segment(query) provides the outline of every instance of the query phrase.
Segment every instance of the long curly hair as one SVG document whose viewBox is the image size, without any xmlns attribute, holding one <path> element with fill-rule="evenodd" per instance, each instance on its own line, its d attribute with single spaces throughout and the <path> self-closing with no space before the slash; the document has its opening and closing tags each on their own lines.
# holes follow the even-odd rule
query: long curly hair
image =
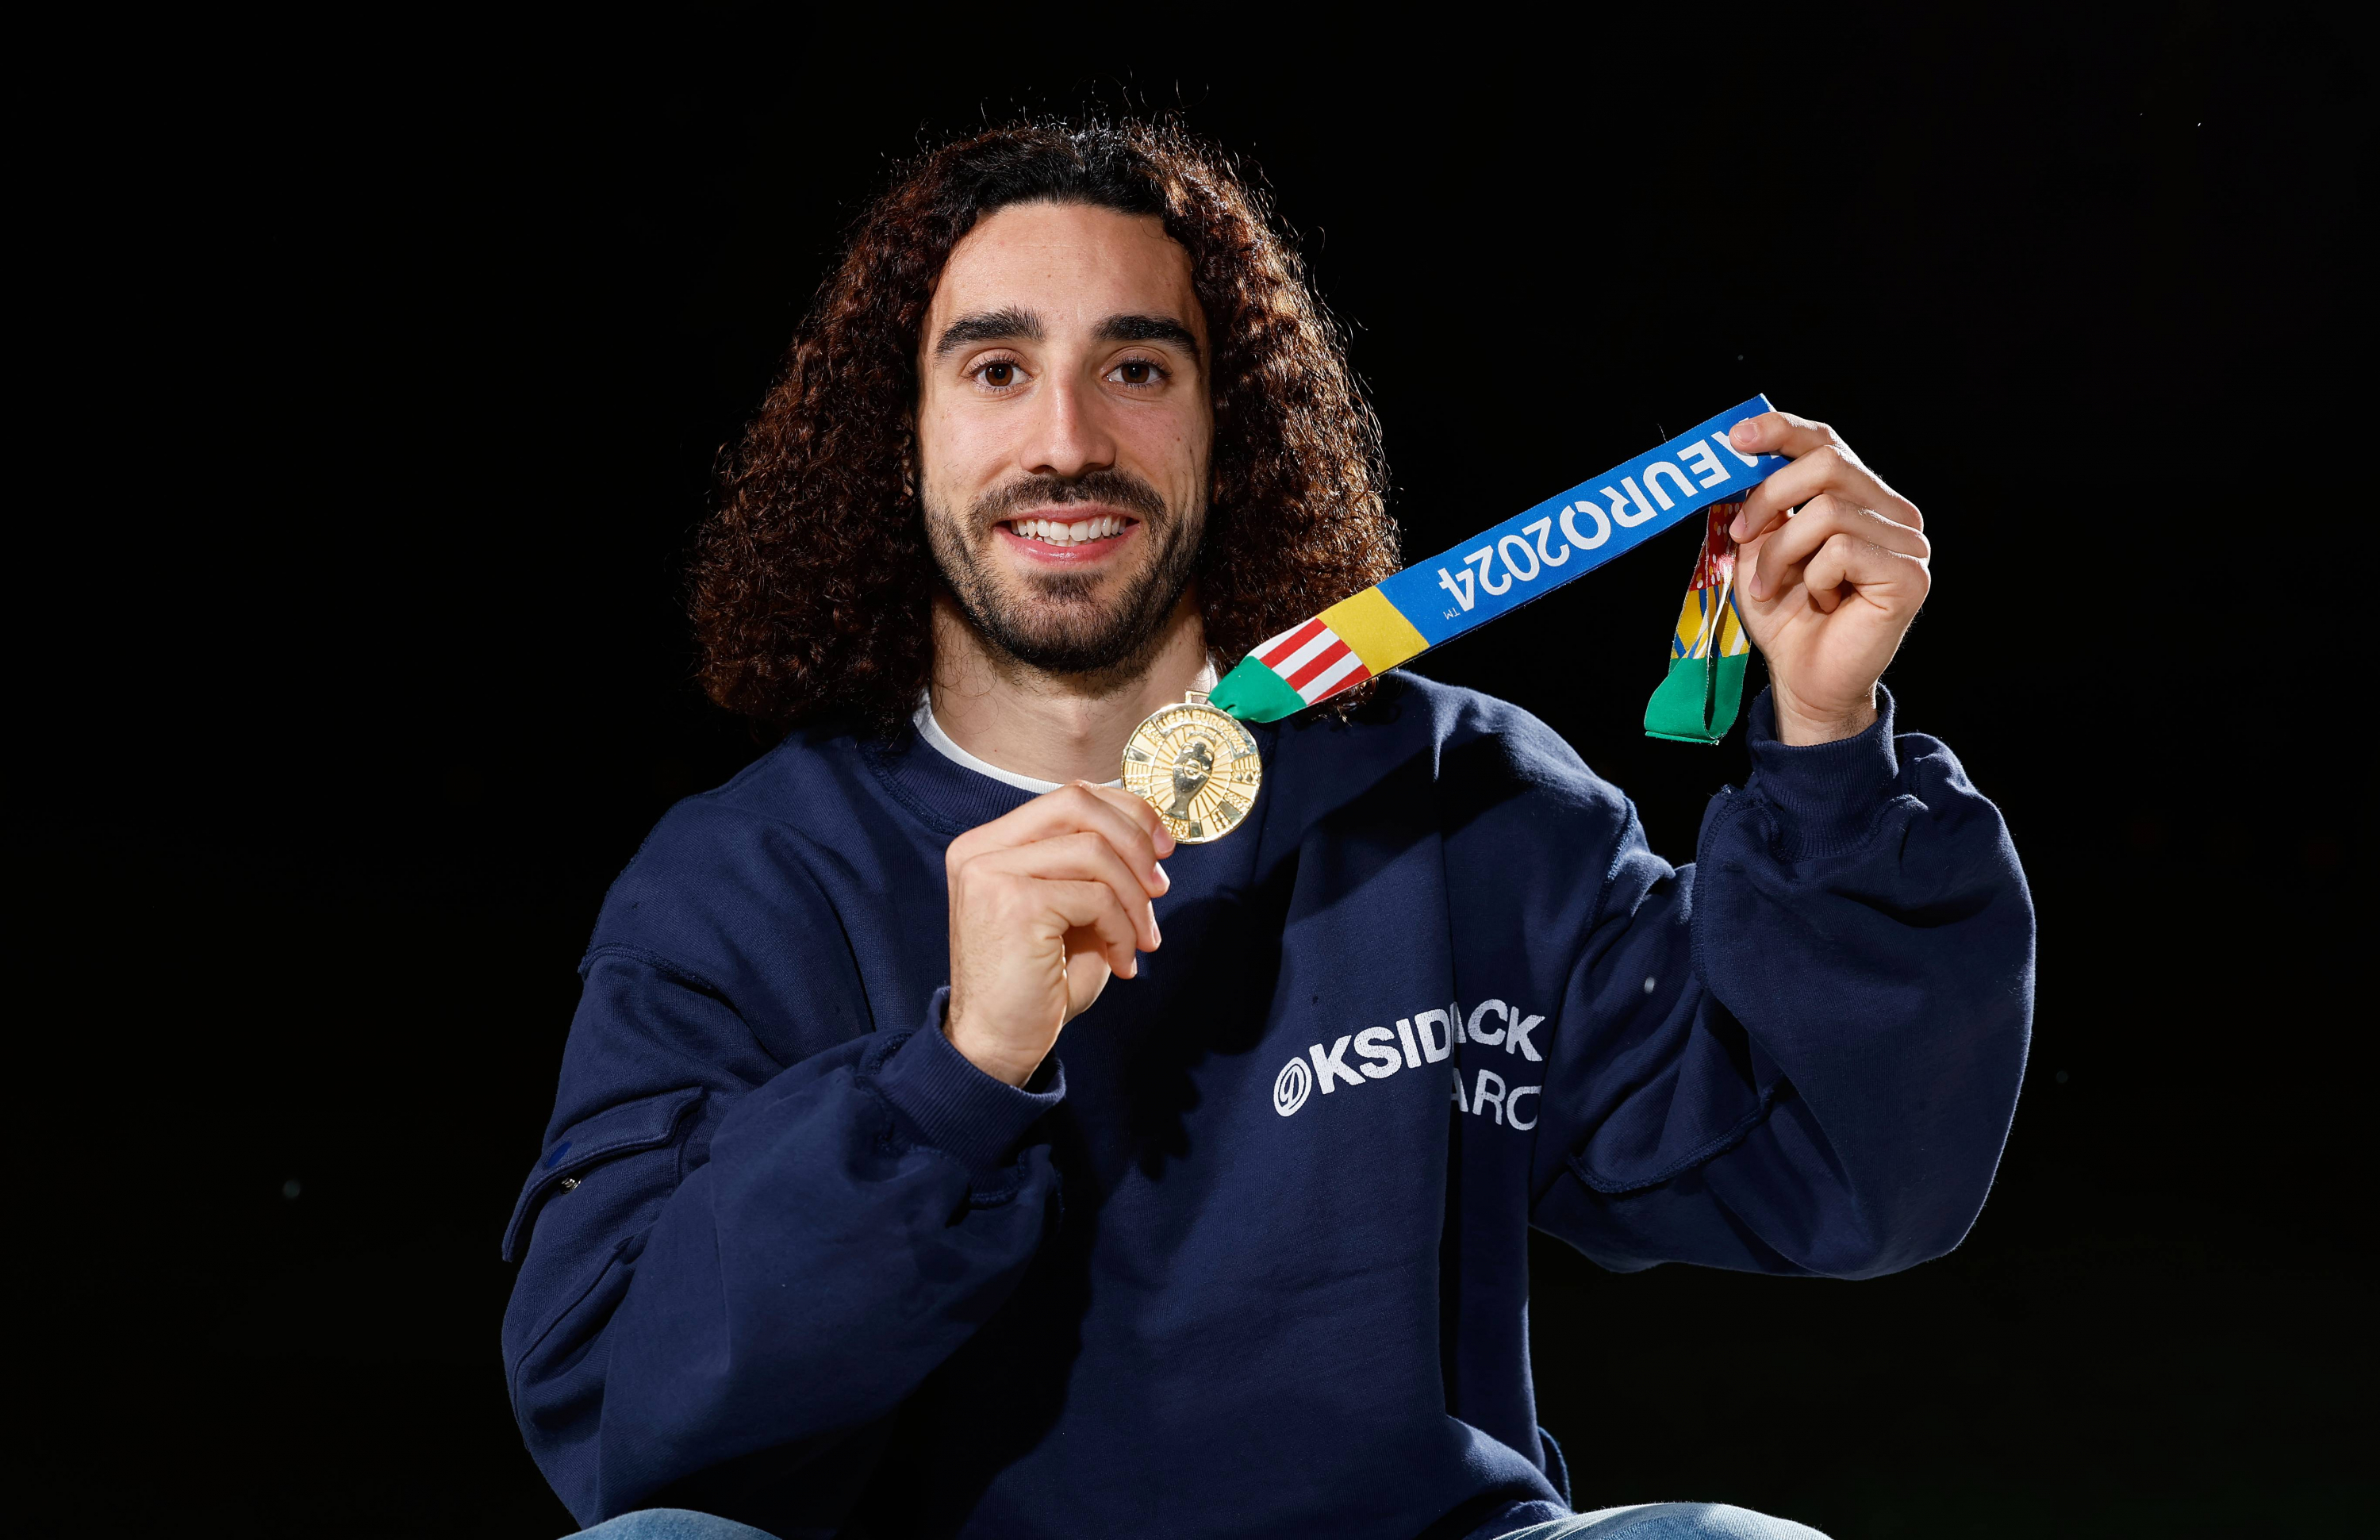
<svg viewBox="0 0 2380 1540">
<path fill-rule="evenodd" d="M 1298 255 L 1231 157 L 1171 123 L 1025 121 L 944 144 L 906 167 L 858 221 L 845 254 L 796 334 L 784 370 L 723 472 L 720 496 L 697 541 L 689 585 L 703 687 L 719 705 L 781 728 L 823 714 L 844 714 L 877 731 L 896 731 L 926 688 L 931 661 L 930 604 L 941 577 L 929 548 L 919 494 L 911 479 L 918 332 L 948 255 L 981 217 L 1026 201 L 1075 202 L 1157 216 L 1186 253 L 1209 330 L 1215 430 L 1209 509 L 1195 579 L 1209 651 L 1225 667 L 1256 644 L 1396 570 L 1397 529 L 1386 511 L 1378 423 L 1347 367 L 1341 333 L 1308 288 Z"/>
</svg>

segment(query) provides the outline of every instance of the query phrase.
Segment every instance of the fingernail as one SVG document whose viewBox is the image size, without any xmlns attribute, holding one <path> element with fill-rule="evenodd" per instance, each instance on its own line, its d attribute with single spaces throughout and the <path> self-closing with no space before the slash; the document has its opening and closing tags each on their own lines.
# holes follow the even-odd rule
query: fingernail
<svg viewBox="0 0 2380 1540">
<path fill-rule="evenodd" d="M 1160 861 L 1153 864 L 1156 875 L 1160 883 L 1160 893 L 1170 891 L 1171 883 L 1170 874 L 1164 868 Z"/>
<path fill-rule="evenodd" d="M 1155 950 L 1161 945 L 1161 931 L 1152 911 L 1150 918 L 1150 928 L 1152 940 L 1151 951 Z"/>
<path fill-rule="evenodd" d="M 1757 434 L 1756 427 L 1752 419 L 1742 419 L 1736 424 L 1730 430 L 1730 437 L 1734 442 L 1748 446 L 1756 442 Z"/>
<path fill-rule="evenodd" d="M 1731 522 L 1729 530 L 1730 538 L 1740 542 L 1749 538 L 1748 525 L 1740 513 Z"/>
</svg>

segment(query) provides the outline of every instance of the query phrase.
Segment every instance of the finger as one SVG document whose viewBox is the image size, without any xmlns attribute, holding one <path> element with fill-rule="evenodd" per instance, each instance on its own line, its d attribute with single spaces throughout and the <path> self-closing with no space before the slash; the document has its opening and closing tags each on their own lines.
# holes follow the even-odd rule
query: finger
<svg viewBox="0 0 2380 1540">
<path fill-rule="evenodd" d="M 1739 421 L 1730 430 L 1730 442 L 1745 453 L 1767 453 L 1796 459 L 1821 446 L 1841 443 L 1829 425 L 1773 409 Z"/>
<path fill-rule="evenodd" d="M 1118 787 L 1111 787 L 1085 781 L 1075 783 L 1085 791 L 1115 807 L 1148 834 L 1158 856 L 1171 855 L 1175 846 L 1174 837 L 1152 806 L 1146 800 Z"/>
<path fill-rule="evenodd" d="M 1153 809 L 1140 803 L 1149 817 L 1146 824 L 1124 805 L 1140 802 L 1125 794 L 1115 800 L 1099 794 L 1099 789 L 1077 781 L 1044 794 L 1006 815 L 970 831 L 953 843 L 954 850 L 965 845 L 970 856 L 993 850 L 1013 848 L 1071 832 L 1101 830 L 1112 832 L 1121 848 L 1129 849 L 1133 831 L 1162 827 Z"/>
<path fill-rule="evenodd" d="M 1897 494 L 1842 445 L 1828 445 L 1812 451 L 1760 483 L 1745 500 L 1730 532 L 1741 541 L 1752 540 L 1775 526 L 1787 510 L 1829 492 L 1913 528 L 1923 528 L 1923 516 L 1913 503 Z"/>
<path fill-rule="evenodd" d="M 1815 608 L 1831 614 L 1846 601 L 1864 601 L 1890 612 L 1914 612 L 1931 584 L 1927 567 L 1916 558 L 1848 533 L 1835 535 L 1819 547 L 1803 568 L 1801 579 Z"/>
<path fill-rule="evenodd" d="M 1062 810 L 1075 817 L 1075 827 L 1100 834 L 1142 877 L 1151 894 L 1164 892 L 1170 886 L 1170 879 L 1159 865 L 1160 855 L 1171 853 L 1174 841 L 1153 806 L 1144 800 L 1122 790 L 1077 781 L 1041 800 L 1064 798 Z"/>
<path fill-rule="evenodd" d="M 953 876 L 968 862 L 996 851 L 1008 850 L 1077 832 L 1100 834 L 1139 875 L 1140 886 L 1150 895 L 1163 893 L 1171 881 L 1159 864 L 1160 838 L 1170 854 L 1172 840 L 1153 808 L 1137 797 L 1077 782 L 1039 796 L 1016 810 L 953 840 L 948 855 L 948 868 Z"/>
<path fill-rule="evenodd" d="M 1922 530 L 1925 519 L 1915 504 L 1895 492 L 1841 443 L 1812 446 L 1791 465 L 1768 477 L 1747 496 L 1730 531 L 1740 543 L 1750 540 L 1774 526 L 1786 511 L 1823 493 L 1833 492 L 1895 521 Z"/>
<path fill-rule="evenodd" d="M 1096 937 L 1099 952 L 1112 972 L 1121 977 L 1133 978 L 1137 973 L 1135 928 L 1110 885 L 1094 881 L 1062 881 L 1044 882 L 1042 897 L 1070 930 L 1088 930 Z"/>
<path fill-rule="evenodd" d="M 988 877 L 998 876 L 1040 881 L 1092 881 L 1111 888 L 1121 907 L 1135 917 L 1135 929 L 1144 951 L 1157 951 L 1160 939 L 1150 897 L 1135 873 L 1104 837 L 1086 831 L 989 855 L 961 879 L 970 882 Z"/>
<path fill-rule="evenodd" d="M 1807 561 L 1828 540 L 1839 534 L 1850 534 L 1921 560 L 1930 557 L 1930 545 L 1922 532 L 1828 494 L 1813 500 L 1745 554 L 1756 558 L 1746 578 L 1746 589 L 1754 600 L 1766 601 L 1779 588 L 1790 570 Z"/>
</svg>

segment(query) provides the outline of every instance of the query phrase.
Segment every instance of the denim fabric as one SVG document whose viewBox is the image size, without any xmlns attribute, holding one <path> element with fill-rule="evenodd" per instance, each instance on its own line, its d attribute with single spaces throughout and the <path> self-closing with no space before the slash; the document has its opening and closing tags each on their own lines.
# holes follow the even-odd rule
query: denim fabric
<svg viewBox="0 0 2380 1540">
<path fill-rule="evenodd" d="M 765 1532 L 736 1522 L 692 1510 L 671 1509 L 651 1509 L 628 1512 L 579 1533 L 578 1540 L 595 1536 L 600 1540 L 775 1540 Z"/>
<path fill-rule="evenodd" d="M 1693 1503 L 1660 1503 L 1602 1510 L 1509 1533 L 1500 1540 L 1827 1540 L 1822 1533 L 1795 1522 L 1726 1505 Z M 581 1533 L 580 1540 L 771 1540 L 764 1532 L 730 1520 L 684 1510 L 658 1509 L 629 1512 Z"/>
<path fill-rule="evenodd" d="M 1498 1540 L 1828 1540 L 1822 1533 L 1803 1524 L 1726 1505 L 1697 1503 L 1658 1503 L 1602 1510 L 1510 1532 Z"/>
</svg>

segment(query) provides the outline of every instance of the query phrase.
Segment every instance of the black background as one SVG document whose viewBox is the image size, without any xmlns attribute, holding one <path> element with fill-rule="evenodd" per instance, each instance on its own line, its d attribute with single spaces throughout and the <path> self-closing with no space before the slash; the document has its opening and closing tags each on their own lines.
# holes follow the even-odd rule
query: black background
<svg viewBox="0 0 2380 1540">
<path fill-rule="evenodd" d="M 2369 40 L 2287 7 L 2160 6 L 2095 20 L 1697 12 L 1290 34 L 1259 14 L 1199 16 L 1130 40 L 1073 14 L 823 30 L 725 11 L 662 29 L 351 18 L 335 33 L 257 22 L 76 39 L 27 61 L 55 94 L 24 144 L 40 281 L 23 288 L 21 543 L 18 837 L 31 1102 L 23 1267 L 58 1286 L 28 1330 L 55 1480 L 100 1517 L 157 1508 L 254 1532 L 553 1535 L 568 1527 L 510 1426 L 495 1331 L 509 1279 L 496 1240 L 546 1115 L 584 939 L 603 888 L 670 800 L 723 780 L 759 746 L 693 689 L 678 574 L 720 445 L 739 431 L 855 212 L 919 143 L 1019 108 L 1171 108 L 1261 165 L 1384 418 L 1409 556 L 1426 554 L 1752 393 L 1833 423 L 1929 516 L 1937 588 L 1890 675 L 1906 727 L 1944 736 L 2009 817 L 2041 908 L 2037 1041 L 1998 1187 L 1963 1249 L 1900 1278 L 1849 1285 L 1665 1269 L 1613 1278 L 1551 1243 L 1534 1254 L 1538 1394 L 1589 1503 L 1714 1497 L 1796 1516 L 1839 1535 L 2335 1533 L 2370 1502 L 2365 1222 L 2362 863 L 2371 847 L 2363 662 L 2370 299 L 2349 285 L 2372 189 Z M 1536 710 L 1638 800 L 1658 849 L 1688 860 L 1702 801 L 1745 760 L 1638 735 L 1690 552 L 1667 541 L 1423 664 Z"/>
</svg>

